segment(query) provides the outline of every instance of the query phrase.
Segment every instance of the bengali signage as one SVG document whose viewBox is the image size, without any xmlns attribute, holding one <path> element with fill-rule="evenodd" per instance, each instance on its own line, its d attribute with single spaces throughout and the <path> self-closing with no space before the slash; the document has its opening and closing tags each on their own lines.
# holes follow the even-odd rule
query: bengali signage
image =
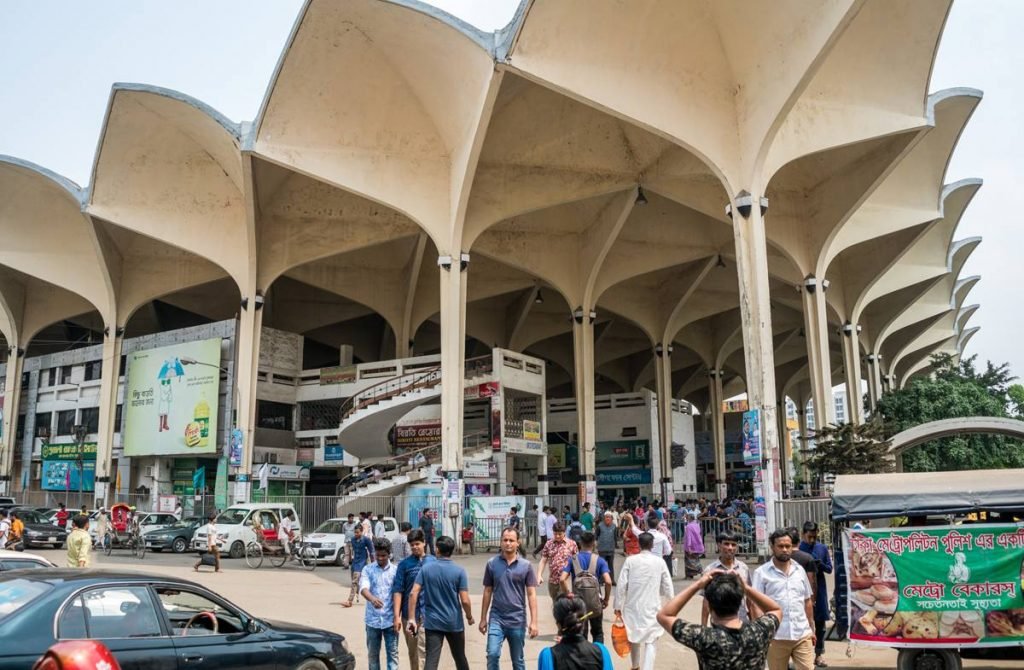
<svg viewBox="0 0 1024 670">
<path fill-rule="evenodd" d="M 464 389 L 464 400 L 471 400 L 495 397 L 499 392 L 500 388 L 499 382 L 493 381 L 469 386 Z"/>
<path fill-rule="evenodd" d="M 244 435 L 243 430 L 236 428 L 230 432 L 229 459 L 229 464 L 233 467 L 239 467 L 242 465 L 243 457 Z"/>
<path fill-rule="evenodd" d="M 221 348 L 221 338 L 216 338 L 135 352 L 128 355 L 127 381 L 125 395 L 123 448 L 125 456 L 178 455 L 216 452 Z"/>
<path fill-rule="evenodd" d="M 973 525 L 846 531 L 843 541 L 849 593 L 848 602 L 851 640 L 871 645 L 914 647 L 977 647 L 1021 645 L 1024 641 L 1024 524 L 981 524 Z"/>
<path fill-rule="evenodd" d="M 649 440 L 642 440 L 606 441 L 596 443 L 596 464 L 597 468 L 606 467 L 633 466 L 648 466 L 650 453 Z"/>
<path fill-rule="evenodd" d="M 516 438 L 505 438 L 505 452 L 513 454 L 522 454 L 538 456 L 545 455 L 545 446 L 543 442 Z"/>
<path fill-rule="evenodd" d="M 755 409 L 744 412 L 742 422 L 742 456 L 744 465 L 752 466 L 761 464 L 762 459 L 760 421 L 760 411 Z"/>
<path fill-rule="evenodd" d="M 340 462 L 344 460 L 344 453 L 343 448 L 339 445 L 331 445 L 329 444 L 324 446 L 324 462 Z"/>
<path fill-rule="evenodd" d="M 466 460 L 463 465 L 463 473 L 465 478 L 473 478 L 478 479 L 497 478 L 497 463 L 490 461 L 476 461 Z"/>
<path fill-rule="evenodd" d="M 296 459 L 297 465 L 309 467 L 313 467 L 315 460 L 315 448 L 309 447 L 301 447 L 296 450 Z"/>
<path fill-rule="evenodd" d="M 439 444 L 441 440 L 441 420 L 436 418 L 403 421 L 395 426 L 394 438 L 396 453 L 414 450 Z"/>
<path fill-rule="evenodd" d="M 85 443 L 80 447 L 75 443 L 64 443 L 62 444 L 44 444 L 41 448 L 42 463 L 41 478 L 41 486 L 42 490 L 77 491 L 95 491 L 95 475 L 97 443 Z M 81 464 L 78 460 L 81 453 Z"/>
<path fill-rule="evenodd" d="M 636 468 L 634 469 L 606 470 L 599 470 L 596 475 L 597 485 L 604 486 L 634 486 L 652 483 L 652 474 L 650 468 Z"/>
<path fill-rule="evenodd" d="M 286 465 L 268 464 L 267 479 L 302 480 L 308 480 L 310 477 L 310 468 L 306 466 L 296 465 Z"/>
<path fill-rule="evenodd" d="M 353 365 L 338 366 L 323 368 L 320 371 L 320 377 L 319 381 L 320 385 L 325 385 L 349 383 L 356 381 L 357 377 L 357 366 Z"/>
<path fill-rule="evenodd" d="M 522 496 L 489 496 L 487 497 L 472 497 L 468 499 L 468 505 L 474 519 L 503 519 L 508 517 L 512 507 L 517 507 L 521 513 L 525 510 L 526 498 Z"/>
</svg>

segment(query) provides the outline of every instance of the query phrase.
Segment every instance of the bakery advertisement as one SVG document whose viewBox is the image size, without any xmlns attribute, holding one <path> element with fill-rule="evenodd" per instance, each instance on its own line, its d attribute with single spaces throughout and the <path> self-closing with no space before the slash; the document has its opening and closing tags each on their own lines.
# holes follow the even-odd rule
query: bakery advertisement
<svg viewBox="0 0 1024 670">
<path fill-rule="evenodd" d="M 849 592 L 848 602 L 851 640 L 870 645 L 906 647 L 980 647 L 1021 645 L 1024 641 L 1024 524 L 978 524 L 972 525 L 851 530 L 844 531 L 843 544 Z"/>
</svg>

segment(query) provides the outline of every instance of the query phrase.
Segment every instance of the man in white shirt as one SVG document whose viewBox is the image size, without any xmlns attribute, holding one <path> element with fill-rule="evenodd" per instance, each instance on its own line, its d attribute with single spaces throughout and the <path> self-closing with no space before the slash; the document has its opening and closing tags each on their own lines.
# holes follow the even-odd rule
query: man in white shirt
<svg viewBox="0 0 1024 670">
<path fill-rule="evenodd" d="M 8 541 L 11 527 L 11 524 L 6 510 L 0 510 L 0 549 L 5 549 Z"/>
<path fill-rule="evenodd" d="M 813 591 L 804 569 L 791 558 L 794 547 L 789 532 L 784 529 L 777 529 L 769 537 L 773 558 L 755 571 L 752 580 L 754 589 L 774 600 L 781 606 L 783 613 L 782 620 L 768 653 L 768 670 L 786 670 L 791 659 L 794 670 L 813 670 L 815 657 L 815 637 L 813 625 Z"/>
<path fill-rule="evenodd" d="M 385 525 L 383 519 L 379 515 L 375 515 L 375 520 L 373 524 L 373 537 L 378 538 L 385 538 Z"/>
<path fill-rule="evenodd" d="M 278 538 L 281 542 L 286 556 L 290 556 L 290 544 L 293 540 L 294 534 L 295 523 L 291 512 L 286 512 L 280 523 L 278 531 Z"/>
<path fill-rule="evenodd" d="M 745 585 L 752 586 L 752 579 L 750 570 L 746 563 L 736 558 L 738 547 L 738 537 L 731 531 L 721 531 L 716 538 L 719 554 L 719 558 L 704 568 L 704 574 L 712 573 L 717 571 L 735 573 Z M 744 598 L 736 614 L 743 623 L 751 620 L 749 613 L 751 605 L 748 598 Z M 704 600 L 701 616 L 701 625 L 706 627 L 710 616 L 710 608 L 708 602 Z"/>
</svg>

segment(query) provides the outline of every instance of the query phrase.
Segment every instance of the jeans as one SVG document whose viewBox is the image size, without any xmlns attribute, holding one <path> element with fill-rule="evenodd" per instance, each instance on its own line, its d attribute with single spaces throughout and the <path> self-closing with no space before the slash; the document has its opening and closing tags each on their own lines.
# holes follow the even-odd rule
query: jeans
<svg viewBox="0 0 1024 670">
<path fill-rule="evenodd" d="M 507 639 L 509 647 L 513 670 L 525 670 L 524 648 L 526 633 L 526 628 L 505 628 L 494 622 L 488 624 L 487 641 L 487 670 L 499 670 L 502 644 Z"/>
<path fill-rule="evenodd" d="M 615 553 L 602 553 L 598 555 L 605 560 L 608 565 L 609 570 L 612 580 L 613 587 L 617 583 L 615 570 L 614 563 Z"/>
<path fill-rule="evenodd" d="M 398 650 L 398 633 L 391 627 L 382 629 L 366 626 L 366 630 L 368 657 L 368 670 L 380 670 L 380 654 L 382 637 L 384 642 L 387 664 L 387 670 L 398 670 L 399 655 Z"/>
<path fill-rule="evenodd" d="M 465 631 L 451 632 L 426 630 L 426 659 L 423 670 L 438 670 L 442 645 L 445 640 L 447 640 L 454 662 L 456 670 L 471 670 L 465 655 Z"/>
</svg>

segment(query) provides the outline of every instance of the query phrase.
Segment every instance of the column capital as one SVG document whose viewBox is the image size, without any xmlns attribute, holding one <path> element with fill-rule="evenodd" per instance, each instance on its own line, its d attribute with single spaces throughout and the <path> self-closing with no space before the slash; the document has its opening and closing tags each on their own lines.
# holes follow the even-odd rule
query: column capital
<svg viewBox="0 0 1024 670">
<path fill-rule="evenodd" d="M 438 266 L 446 271 L 450 271 L 454 262 L 452 255 L 439 255 L 437 261 Z M 459 257 L 459 271 L 463 272 L 467 270 L 470 260 L 470 254 L 467 252 L 460 252 Z"/>
<path fill-rule="evenodd" d="M 820 286 L 822 292 L 824 293 L 828 288 L 830 284 L 830 280 L 824 279 L 819 281 L 814 275 L 808 275 L 804 280 L 803 287 L 806 292 L 810 294 L 814 294 Z"/>
<path fill-rule="evenodd" d="M 578 306 L 572 313 L 572 319 L 577 324 L 582 324 L 585 315 L 589 316 L 588 322 L 592 324 L 595 322 L 597 315 L 596 311 L 592 309 L 587 312 L 582 306 Z"/>
<path fill-rule="evenodd" d="M 854 324 L 848 321 L 842 326 L 841 330 L 842 334 L 848 337 L 852 336 L 854 332 L 858 333 L 862 332 L 862 326 L 858 324 Z"/>
<path fill-rule="evenodd" d="M 666 349 L 660 341 L 654 346 L 654 353 L 660 358 L 666 353 Z M 667 348 L 667 353 L 670 357 L 673 352 L 673 345 L 670 343 Z"/>
<path fill-rule="evenodd" d="M 743 219 L 749 218 L 753 208 L 754 198 L 748 191 L 744 190 L 736 194 L 732 203 L 727 204 L 725 210 L 726 216 L 731 219 L 733 215 L 733 204 L 735 204 L 736 210 Z M 761 196 L 758 201 L 762 218 L 768 210 L 769 201 L 767 197 Z"/>
<path fill-rule="evenodd" d="M 713 378 L 720 377 L 722 373 L 722 371 L 717 369 L 709 369 L 707 373 L 709 378 Z"/>
</svg>

